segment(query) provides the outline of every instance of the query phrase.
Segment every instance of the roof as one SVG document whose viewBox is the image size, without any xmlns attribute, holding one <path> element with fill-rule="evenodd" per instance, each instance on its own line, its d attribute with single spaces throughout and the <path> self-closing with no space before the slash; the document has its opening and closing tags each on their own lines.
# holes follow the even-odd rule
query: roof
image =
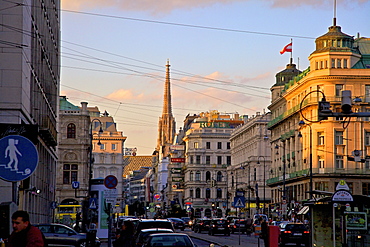
<svg viewBox="0 0 370 247">
<path fill-rule="evenodd" d="M 152 160 L 153 156 L 124 156 L 123 159 L 124 170 L 123 173 L 123 178 L 127 178 L 125 177 L 131 174 L 129 173 L 132 171 L 136 171 L 141 169 L 141 167 L 152 167 Z"/>
<path fill-rule="evenodd" d="M 60 110 L 68 110 L 79 111 L 80 109 L 80 107 L 74 105 L 68 101 L 66 96 L 60 96 L 59 101 L 60 101 L 60 105 L 59 106 Z"/>
<path fill-rule="evenodd" d="M 355 40 L 355 46 L 357 46 L 359 50 L 361 55 L 361 59 L 351 68 L 356 69 L 370 69 L 370 38 L 366 38 L 362 37 Z"/>
</svg>

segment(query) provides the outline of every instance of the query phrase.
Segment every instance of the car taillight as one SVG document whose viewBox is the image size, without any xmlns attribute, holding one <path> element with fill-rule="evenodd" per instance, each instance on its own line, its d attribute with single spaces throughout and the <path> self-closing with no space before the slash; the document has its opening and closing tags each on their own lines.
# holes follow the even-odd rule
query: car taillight
<svg viewBox="0 0 370 247">
<path fill-rule="evenodd" d="M 235 224 L 233 227 L 236 228 Z"/>
<path fill-rule="evenodd" d="M 302 233 L 309 234 L 309 231 L 305 231 Z"/>
<path fill-rule="evenodd" d="M 290 231 L 284 231 L 284 233 L 293 233 Z"/>
<path fill-rule="evenodd" d="M 212 227 L 216 227 L 216 225 L 212 225 Z"/>
</svg>

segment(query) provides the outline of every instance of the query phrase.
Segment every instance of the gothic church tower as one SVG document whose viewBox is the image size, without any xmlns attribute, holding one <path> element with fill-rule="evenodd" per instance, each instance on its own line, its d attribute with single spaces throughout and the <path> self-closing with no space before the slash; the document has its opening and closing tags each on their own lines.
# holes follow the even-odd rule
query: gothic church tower
<svg viewBox="0 0 370 247">
<path fill-rule="evenodd" d="M 166 68 L 166 77 L 164 91 L 164 96 L 162 116 L 159 118 L 159 122 L 158 129 L 159 134 L 157 142 L 157 149 L 162 156 L 163 157 L 167 157 L 169 153 L 169 149 L 173 141 L 175 135 L 176 125 L 175 120 L 172 114 L 171 92 L 170 85 L 170 66 L 169 61 L 167 61 Z"/>
</svg>

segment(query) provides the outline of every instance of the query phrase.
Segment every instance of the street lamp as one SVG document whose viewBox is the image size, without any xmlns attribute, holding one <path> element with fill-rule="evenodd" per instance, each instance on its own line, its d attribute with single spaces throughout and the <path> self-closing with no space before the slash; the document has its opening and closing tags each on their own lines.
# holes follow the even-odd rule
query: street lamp
<svg viewBox="0 0 370 247">
<path fill-rule="evenodd" d="M 283 141 L 284 145 L 283 147 L 282 145 L 283 151 L 283 181 L 282 198 L 282 212 L 284 217 L 282 218 L 285 218 L 286 212 L 286 167 L 285 150 L 285 144 Z M 275 146 L 276 151 L 277 150 L 282 146 L 279 146 L 277 143 Z M 278 155 L 278 150 L 277 153 Z"/>
<path fill-rule="evenodd" d="M 266 166 L 265 157 L 263 156 L 258 156 L 257 164 L 261 164 L 260 163 L 259 159 L 262 158 L 263 158 L 264 165 L 263 166 L 264 171 L 263 172 L 263 181 L 264 179 L 263 188 L 263 214 L 265 214 L 265 210 L 266 196 Z"/>
<path fill-rule="evenodd" d="M 302 128 L 304 126 L 308 126 L 309 128 L 309 184 L 310 192 L 309 190 L 310 195 L 310 199 L 314 198 L 313 197 L 313 193 L 312 195 L 313 189 L 313 178 L 312 169 L 313 171 L 312 164 L 312 129 L 311 125 L 307 124 L 302 120 L 297 124 Z M 302 135 L 303 134 L 299 133 L 298 137 L 302 137 Z"/>
<path fill-rule="evenodd" d="M 306 124 L 302 119 L 298 124 L 301 128 L 304 126 L 308 126 L 309 128 L 309 160 L 310 158 L 309 165 L 309 183 L 310 191 L 309 191 L 311 201 L 313 198 L 313 183 L 312 178 L 313 180 L 312 167 L 312 128 L 310 124 Z M 310 205 L 310 218 L 311 216 L 310 223 L 310 246 L 312 246 L 313 240 L 313 229 L 314 231 L 313 224 L 313 215 L 312 208 Z M 302 137 L 302 135 L 299 131 L 299 137 Z"/>
</svg>

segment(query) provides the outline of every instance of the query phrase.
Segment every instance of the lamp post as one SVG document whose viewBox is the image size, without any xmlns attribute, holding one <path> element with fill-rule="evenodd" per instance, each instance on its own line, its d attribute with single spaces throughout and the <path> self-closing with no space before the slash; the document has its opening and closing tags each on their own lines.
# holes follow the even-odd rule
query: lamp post
<svg viewBox="0 0 370 247">
<path fill-rule="evenodd" d="M 263 214 L 265 214 L 265 210 L 266 196 L 266 166 L 265 157 L 263 156 L 258 156 L 257 164 L 261 164 L 260 163 L 259 159 L 262 158 L 263 158 L 263 162 L 264 162 L 263 167 L 264 171 L 263 169 L 263 181 L 264 179 L 263 188 Z"/>
<path fill-rule="evenodd" d="M 313 183 L 312 164 L 312 128 L 310 124 L 306 124 L 302 119 L 298 124 L 301 128 L 304 126 L 308 126 L 309 128 L 309 160 L 310 158 L 309 165 L 309 186 L 310 190 L 309 193 L 310 195 L 309 197 L 312 201 L 313 197 Z M 313 215 L 312 208 L 310 205 L 310 246 L 312 246 L 313 240 Z M 299 137 L 301 137 L 302 136 L 300 132 L 299 133 Z"/>
<path fill-rule="evenodd" d="M 283 150 L 283 181 L 282 198 L 282 210 L 283 218 L 285 218 L 286 212 L 286 167 L 285 150 L 285 146 L 286 145 L 282 146 Z M 277 144 L 276 143 L 275 149 L 277 149 L 278 150 L 280 146 Z M 283 143 L 285 144 L 284 141 Z M 278 155 L 278 152 L 277 153 Z"/>
</svg>

